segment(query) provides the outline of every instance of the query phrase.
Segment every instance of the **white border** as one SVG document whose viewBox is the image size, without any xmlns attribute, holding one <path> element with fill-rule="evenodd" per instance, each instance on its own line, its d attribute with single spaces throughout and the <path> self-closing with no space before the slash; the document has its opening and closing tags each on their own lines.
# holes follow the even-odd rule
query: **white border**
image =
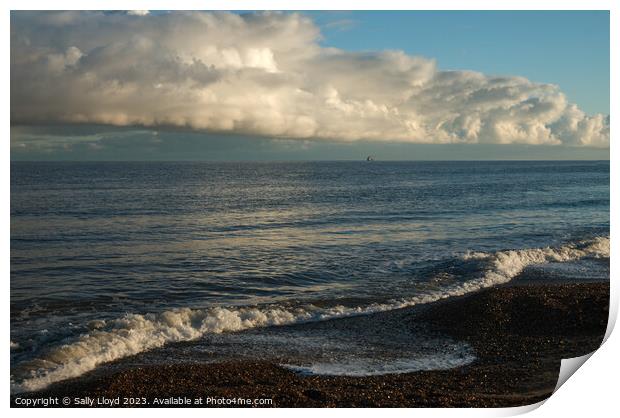
<svg viewBox="0 0 620 418">
<path fill-rule="evenodd" d="M 431 2 L 419 0 L 404 1 L 400 0 L 316 0 L 312 1 L 306 0 L 291 1 L 283 0 L 211 0 L 207 1 L 187 0 L 172 1 L 168 0 L 129 0 L 125 1 L 113 0 L 103 2 L 93 1 L 89 3 L 67 0 L 48 2 L 41 0 L 7 0 L 8 5 L 7 9 L 22 10 L 99 10 L 103 9 L 114 10 L 269 10 L 412 10 L 569 10 L 612 10 L 614 1 L 608 0 L 592 0 L 588 1 L 578 0 L 523 0 L 519 1 L 511 0 L 470 0 L 466 1 L 458 0 L 436 0 Z"/>
<path fill-rule="evenodd" d="M 6 196 L 2 205 L 2 253 L 2 269 L 5 273 L 4 289 L 5 313 L 2 330 L 5 339 L 3 360 L 4 378 L 0 380 L 4 408 L 9 408 L 9 361 L 10 239 L 10 140 L 10 102 L 9 87 L 10 25 L 9 10 L 36 10 L 69 9 L 82 10 L 103 8 L 120 10 L 133 9 L 170 10 L 174 9 L 241 10 L 360 10 L 390 9 L 409 10 L 611 10 L 611 94 L 610 115 L 617 106 L 618 85 L 614 76 L 619 71 L 617 51 L 619 2 L 607 0 L 500 0 L 443 0 L 425 1 L 369 0 L 347 1 L 335 0 L 295 1 L 273 0 L 211 1 L 113 0 L 102 2 L 57 1 L 53 2 L 26 0 L 7 0 L 2 20 L 3 40 L 2 44 L 4 95 L 2 103 L 2 117 L 4 121 L 4 163 L 1 168 L 3 195 Z M 617 332 L 611 334 L 603 346 L 548 400 L 542 405 L 519 408 L 497 409 L 383 409 L 378 413 L 404 417 L 419 416 L 459 417 L 504 416 L 514 415 L 534 410 L 530 415 L 535 417 L 609 416 L 618 410 L 617 391 L 619 363 L 616 353 L 620 353 L 620 339 Z M 86 411 L 62 409 L 53 410 L 11 409 L 9 413 L 15 416 L 25 416 L 43 413 L 48 417 L 81 416 Z M 187 409 L 178 412 L 186 416 L 198 416 L 215 415 L 226 417 L 248 414 L 248 410 L 192 410 Z M 616 237 L 613 213 L 620 207 L 614 189 L 618 179 L 618 167 L 611 163 L 611 236 Z M 617 267 L 616 258 L 611 258 L 612 296 L 610 315 L 615 321 L 618 309 L 619 280 L 613 280 Z M 316 412 L 326 417 L 350 413 L 344 409 L 323 410 L 299 409 L 293 413 L 302 417 L 313 417 Z M 259 416 L 283 416 L 292 413 L 285 409 L 265 410 L 252 411 Z M 142 410 L 137 413 L 165 417 L 172 411 L 161 410 Z M 377 410 L 357 409 L 354 414 L 365 417 L 375 417 Z M 88 415 L 101 416 L 110 414 L 110 410 L 88 410 Z M 617 160 L 617 147 L 612 139 L 610 153 L 611 161 Z M 132 410 L 124 409 L 113 412 L 123 416 L 133 414 Z M 616 240 L 611 239 L 612 254 L 616 254 Z"/>
</svg>

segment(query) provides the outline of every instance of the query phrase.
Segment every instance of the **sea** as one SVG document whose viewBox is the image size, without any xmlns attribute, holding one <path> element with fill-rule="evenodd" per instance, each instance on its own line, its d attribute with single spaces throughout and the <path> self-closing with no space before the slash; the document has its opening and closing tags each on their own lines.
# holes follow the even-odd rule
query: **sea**
<svg viewBox="0 0 620 418">
<path fill-rule="evenodd" d="M 609 161 L 502 161 L 434 162 L 338 161 L 330 162 L 11 162 L 10 292 L 11 392 L 16 393 L 42 389 L 55 382 L 124 365 L 235 360 L 267 360 L 304 374 L 364 376 L 458 367 L 474 361 L 475 353 L 469 345 L 407 321 L 404 309 L 475 292 L 515 280 L 609 280 Z"/>
</svg>

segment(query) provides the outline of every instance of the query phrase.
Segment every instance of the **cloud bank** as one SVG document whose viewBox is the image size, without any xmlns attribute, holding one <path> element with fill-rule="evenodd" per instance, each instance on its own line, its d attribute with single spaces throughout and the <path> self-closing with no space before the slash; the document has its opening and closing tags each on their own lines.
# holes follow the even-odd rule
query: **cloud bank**
<svg viewBox="0 0 620 418">
<path fill-rule="evenodd" d="M 441 71 L 432 59 L 407 55 L 401 51 L 353 52 L 319 46 L 320 30 L 309 18 L 296 14 L 264 13 L 241 15 L 217 12 L 177 12 L 157 14 L 138 11 L 125 13 L 83 12 L 12 12 L 11 17 L 11 120 L 13 124 L 63 123 L 90 123 L 123 126 L 163 127 L 298 139 L 364 140 L 421 143 L 558 144 L 609 147 L 609 115 L 588 115 L 569 102 L 556 85 L 535 83 L 521 77 L 497 77 L 469 71 Z"/>
</svg>

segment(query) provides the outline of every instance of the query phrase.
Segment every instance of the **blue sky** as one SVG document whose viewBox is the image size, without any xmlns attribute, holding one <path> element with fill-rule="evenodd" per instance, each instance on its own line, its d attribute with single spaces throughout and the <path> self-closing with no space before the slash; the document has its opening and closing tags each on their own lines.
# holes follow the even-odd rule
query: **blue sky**
<svg viewBox="0 0 620 418">
<path fill-rule="evenodd" d="M 521 75 L 533 81 L 559 85 L 570 101 L 578 104 L 586 113 L 609 113 L 609 57 L 610 39 L 608 11 L 415 11 L 363 11 L 345 12 L 311 11 L 306 13 L 320 25 L 324 36 L 323 45 L 355 51 L 390 49 L 400 49 L 412 55 L 421 55 L 436 59 L 440 68 L 473 70 L 495 75 Z"/>
<path fill-rule="evenodd" d="M 360 159 L 371 153 L 379 159 L 609 159 L 609 13 L 605 11 L 308 11 L 300 13 L 312 21 L 299 20 L 293 12 L 266 15 L 247 12 L 225 14 L 53 12 L 11 14 L 11 160 L 293 160 Z"/>
</svg>

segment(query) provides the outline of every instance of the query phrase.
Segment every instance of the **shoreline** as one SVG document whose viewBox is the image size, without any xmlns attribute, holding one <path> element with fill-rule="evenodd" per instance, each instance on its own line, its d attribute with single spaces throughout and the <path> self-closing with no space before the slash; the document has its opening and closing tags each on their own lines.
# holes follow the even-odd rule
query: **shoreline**
<svg viewBox="0 0 620 418">
<path fill-rule="evenodd" d="M 107 372 L 96 369 L 79 377 L 55 383 L 40 391 L 11 395 L 11 406 L 20 407 L 15 400 L 55 397 L 72 399 L 70 406 L 249 406 L 237 404 L 214 404 L 190 405 L 173 403 L 178 398 L 251 399 L 271 399 L 273 403 L 254 406 L 302 407 L 506 407 L 532 404 L 548 398 L 556 386 L 561 359 L 582 356 L 600 347 L 607 325 L 609 298 L 609 282 L 590 282 L 543 280 L 521 280 L 517 278 L 507 284 L 425 305 L 403 309 L 403 319 L 412 326 L 422 323 L 433 331 L 470 344 L 476 354 L 475 362 L 453 369 L 358 377 L 303 375 L 269 362 L 257 361 L 229 361 L 207 364 L 186 363 L 142 366 Z M 122 404 L 126 398 L 146 398 L 147 404 Z M 111 400 L 119 398 L 119 405 L 96 404 L 97 398 Z M 74 399 L 90 397 L 95 404 L 76 405 Z M 154 404 L 155 399 L 168 400 L 172 403 Z"/>
</svg>

